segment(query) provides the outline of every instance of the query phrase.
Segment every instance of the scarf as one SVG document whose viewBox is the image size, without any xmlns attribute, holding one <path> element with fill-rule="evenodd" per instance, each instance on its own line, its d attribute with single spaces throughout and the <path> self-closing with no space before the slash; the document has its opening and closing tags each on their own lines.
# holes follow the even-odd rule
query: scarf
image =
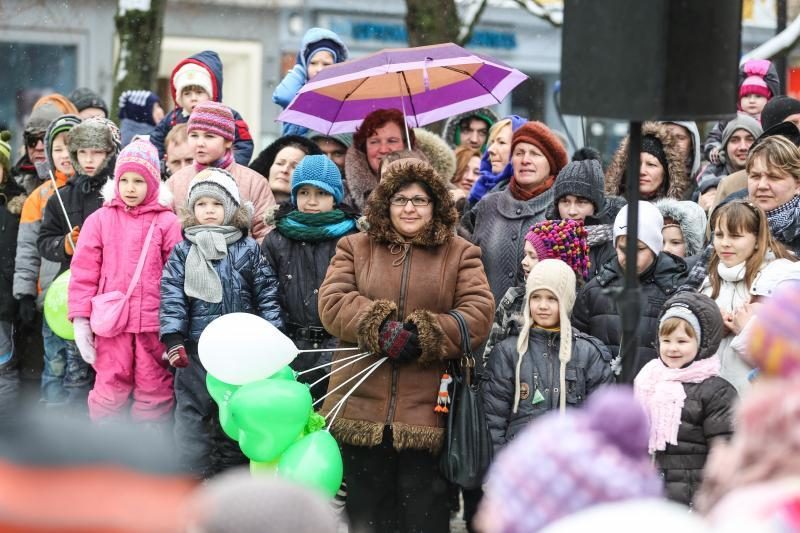
<svg viewBox="0 0 800 533">
<path fill-rule="evenodd" d="M 726 267 L 721 261 L 716 268 L 721 279 L 727 282 L 735 283 L 741 281 L 745 278 L 746 268 L 746 261 L 730 267 Z"/>
<path fill-rule="evenodd" d="M 222 285 L 218 274 L 214 268 L 212 261 L 224 258 L 228 252 L 228 245 L 239 240 L 243 235 L 241 230 L 232 226 L 221 226 L 200 225 L 187 228 L 184 232 L 185 237 L 192 245 L 186 258 L 185 269 L 184 291 L 187 296 L 200 299 L 210 303 L 218 303 L 222 301 Z"/>
<path fill-rule="evenodd" d="M 202 164 L 195 161 L 194 164 L 195 171 L 198 172 L 210 167 L 215 168 L 219 168 L 228 170 L 234 161 L 233 151 L 229 148 L 221 158 L 215 161 L 209 165 Z"/>
<path fill-rule="evenodd" d="M 659 359 L 652 360 L 645 365 L 634 380 L 634 392 L 637 399 L 647 411 L 651 427 L 648 448 L 650 454 L 665 450 L 667 444 L 678 445 L 677 437 L 686 395 L 683 383 L 699 383 L 711 377 L 719 375 L 720 361 L 718 355 L 706 359 L 696 360 L 686 367 L 678 369 L 669 368 Z"/>
<path fill-rule="evenodd" d="M 783 232 L 791 226 L 798 218 L 798 212 L 800 209 L 800 196 L 795 195 L 791 200 L 780 206 L 766 213 L 769 227 L 772 235 L 779 239 Z"/>
<path fill-rule="evenodd" d="M 596 225 L 586 226 L 587 234 L 587 246 L 592 247 L 604 244 L 613 240 L 613 226 L 610 224 L 598 224 Z"/>
<path fill-rule="evenodd" d="M 471 189 L 468 199 L 471 206 L 479 201 L 489 192 L 497 186 L 501 182 L 510 179 L 513 174 L 513 169 L 510 161 L 503 170 L 498 174 L 493 174 L 491 170 L 491 165 L 488 152 L 486 152 L 481 159 L 480 168 L 480 176 Z"/>
<path fill-rule="evenodd" d="M 341 237 L 354 229 L 356 224 L 354 220 L 338 208 L 332 211 L 320 213 L 305 213 L 294 210 L 278 220 L 276 226 L 281 234 L 293 240 L 311 242 L 317 242 Z"/>
<path fill-rule="evenodd" d="M 528 201 L 536 197 L 551 188 L 555 180 L 555 176 L 551 176 L 540 185 L 529 191 L 518 184 L 515 177 L 512 175 L 509 185 L 509 190 L 511 194 L 515 199 L 523 201 Z"/>
</svg>

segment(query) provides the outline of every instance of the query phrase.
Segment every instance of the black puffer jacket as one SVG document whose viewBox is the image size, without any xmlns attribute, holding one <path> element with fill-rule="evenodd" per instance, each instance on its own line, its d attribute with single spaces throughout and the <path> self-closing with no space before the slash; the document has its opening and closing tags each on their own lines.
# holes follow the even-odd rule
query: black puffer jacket
<svg viewBox="0 0 800 533">
<path fill-rule="evenodd" d="M 560 380 L 559 341 L 559 333 L 533 327 L 530 333 L 528 347 L 520 367 L 520 399 L 517 412 L 513 412 L 515 394 L 516 370 L 519 357 L 517 350 L 517 336 L 507 338 L 495 346 L 489 357 L 486 385 L 484 389 L 484 401 L 487 420 L 496 453 L 534 419 L 550 410 L 558 409 L 560 395 L 558 389 Z M 610 366 L 611 356 L 599 340 L 579 332 L 573 329 L 572 359 L 566 364 L 567 404 L 573 407 L 579 406 L 600 385 L 613 382 L 613 374 Z M 537 390 L 541 393 L 542 399 L 538 401 Z"/>
<path fill-rule="evenodd" d="M 639 348 L 636 359 L 621 361 L 621 371 L 617 381 L 625 383 L 632 383 L 635 376 L 645 364 L 656 357 L 655 343 L 657 336 L 658 317 L 664 303 L 678 288 L 684 282 L 687 272 L 687 266 L 682 259 L 670 254 L 662 252 L 658 255 L 654 264 L 639 277 L 641 296 L 640 318 L 637 331 L 639 338 Z M 620 288 L 624 285 L 624 274 L 618 260 L 614 259 L 601 267 L 600 272 L 578 293 L 573 310 L 572 325 L 580 330 L 601 340 L 615 358 L 619 355 L 622 333 L 622 326 L 615 298 L 607 289 Z"/>
<path fill-rule="evenodd" d="M 16 313 L 16 303 L 12 295 L 12 289 L 15 266 L 16 244 L 21 211 L 26 197 L 25 190 L 13 180 L 9 178 L 0 187 L 0 321 L 13 321 Z"/>
</svg>

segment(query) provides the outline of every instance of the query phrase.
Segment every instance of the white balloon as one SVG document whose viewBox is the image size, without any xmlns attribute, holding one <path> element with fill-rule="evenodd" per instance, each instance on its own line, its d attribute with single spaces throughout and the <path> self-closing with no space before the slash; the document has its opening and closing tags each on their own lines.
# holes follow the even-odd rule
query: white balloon
<svg viewBox="0 0 800 533">
<path fill-rule="evenodd" d="M 267 378 L 291 362 L 299 351 L 292 341 L 269 322 L 261 317 L 247 313 L 231 313 L 217 318 L 210 323 L 201 334 L 198 345 L 199 358 L 206 370 L 220 381 L 234 385 L 240 385 Z"/>
</svg>

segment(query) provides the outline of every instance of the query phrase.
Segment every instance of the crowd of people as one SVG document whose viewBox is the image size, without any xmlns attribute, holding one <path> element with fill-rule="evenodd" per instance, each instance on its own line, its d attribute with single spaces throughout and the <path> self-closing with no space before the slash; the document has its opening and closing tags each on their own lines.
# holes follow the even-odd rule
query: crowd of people
<svg viewBox="0 0 800 533">
<path fill-rule="evenodd" d="M 438 134 L 408 127 L 401 109 L 374 109 L 353 134 L 324 134 L 286 122 L 281 137 L 256 155 L 245 118 L 223 103 L 223 65 L 215 51 L 203 51 L 176 64 L 169 83 L 175 105 L 168 112 L 152 91 L 127 91 L 120 98 L 118 128 L 102 98 L 87 88 L 37 101 L 23 131 L 24 147 L 16 163 L 5 132 L 0 138 L 0 259 L 0 412 L 5 422 L 20 417 L 20 362 L 32 355 L 43 362 L 40 391 L 42 408 L 104 424 L 125 420 L 146 432 L 172 435 L 182 470 L 204 480 L 249 461 L 221 429 L 198 353 L 199 335 L 216 317 L 235 312 L 255 313 L 288 335 L 301 350 L 359 346 L 375 355 L 345 366 L 346 351 L 302 353 L 290 365 L 310 387 L 322 415 L 342 405 L 330 429 L 341 447 L 345 479 L 340 493 L 352 531 L 448 531 L 451 512 L 459 508 L 458 488 L 447 482 L 438 467 L 448 415 L 435 407 L 451 365 L 462 356 L 462 320 L 475 355 L 494 457 L 482 489 L 463 489 L 463 512 L 470 531 L 538 531 L 598 506 L 667 499 L 683 506 L 660 509 L 675 520 L 695 520 L 689 508 L 722 523 L 736 512 L 736 490 L 783 480 L 770 515 L 761 505 L 759 517 L 799 527 L 797 470 L 790 459 L 755 468 L 756 427 L 770 423 L 790 455 L 800 443 L 790 428 L 800 396 L 792 386 L 792 335 L 800 321 L 796 301 L 774 305 L 800 278 L 800 101 L 781 94 L 777 72 L 768 60 L 750 60 L 740 67 L 738 115 L 714 125 L 704 142 L 694 121 L 648 122 L 642 126 L 636 262 L 627 264 L 627 137 L 613 155 L 584 147 L 570 156 L 562 135 L 544 123 L 517 116 L 499 117 L 488 107 L 450 117 Z M 314 27 L 305 35 L 294 66 L 275 90 L 273 101 L 284 107 L 322 68 L 348 60 L 347 46 L 334 32 Z M 41 314 L 48 287 L 69 269 L 68 316 L 74 326 L 74 341 L 58 336 Z M 624 337 L 618 297 L 627 270 L 634 268 L 642 291 L 634 352 L 621 355 Z M 125 314 L 118 320 L 109 310 L 124 295 Z"/>
</svg>

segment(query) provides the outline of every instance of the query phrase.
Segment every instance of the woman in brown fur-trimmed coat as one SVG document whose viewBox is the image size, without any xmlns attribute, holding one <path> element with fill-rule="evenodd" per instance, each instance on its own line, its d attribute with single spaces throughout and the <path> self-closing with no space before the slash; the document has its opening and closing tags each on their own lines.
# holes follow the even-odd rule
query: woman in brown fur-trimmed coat
<svg viewBox="0 0 800 533">
<path fill-rule="evenodd" d="M 331 376 L 329 391 L 383 357 L 388 358 L 349 396 L 330 429 L 342 447 L 345 474 L 348 484 L 347 511 L 354 530 L 395 531 L 449 531 L 449 511 L 446 498 L 446 484 L 438 471 L 438 457 L 444 436 L 445 416 L 434 411 L 441 378 L 449 359 L 460 357 L 460 336 L 457 323 L 447 312 L 455 309 L 463 315 L 469 327 L 471 345 L 476 348 L 487 338 L 495 305 L 481 261 L 479 248 L 454 234 L 458 216 L 444 182 L 426 162 L 410 158 L 392 161 L 385 169 L 380 183 L 369 198 L 366 210 L 367 232 L 341 238 L 318 297 L 320 318 L 327 331 L 346 344 L 357 345 L 375 354 Z M 327 398 L 321 412 L 328 413 L 358 380 L 353 380 Z"/>
<path fill-rule="evenodd" d="M 662 198 L 672 198 L 678 200 L 683 200 L 692 193 L 690 180 L 687 174 L 685 161 L 681 155 L 676 141 L 664 124 L 653 122 L 645 122 L 642 126 L 642 138 L 639 189 L 642 200 L 653 202 Z M 621 196 L 628 198 L 625 188 L 625 174 L 627 166 L 627 154 L 629 137 L 625 137 L 614 155 L 605 173 L 605 195 L 610 196 Z"/>
</svg>

